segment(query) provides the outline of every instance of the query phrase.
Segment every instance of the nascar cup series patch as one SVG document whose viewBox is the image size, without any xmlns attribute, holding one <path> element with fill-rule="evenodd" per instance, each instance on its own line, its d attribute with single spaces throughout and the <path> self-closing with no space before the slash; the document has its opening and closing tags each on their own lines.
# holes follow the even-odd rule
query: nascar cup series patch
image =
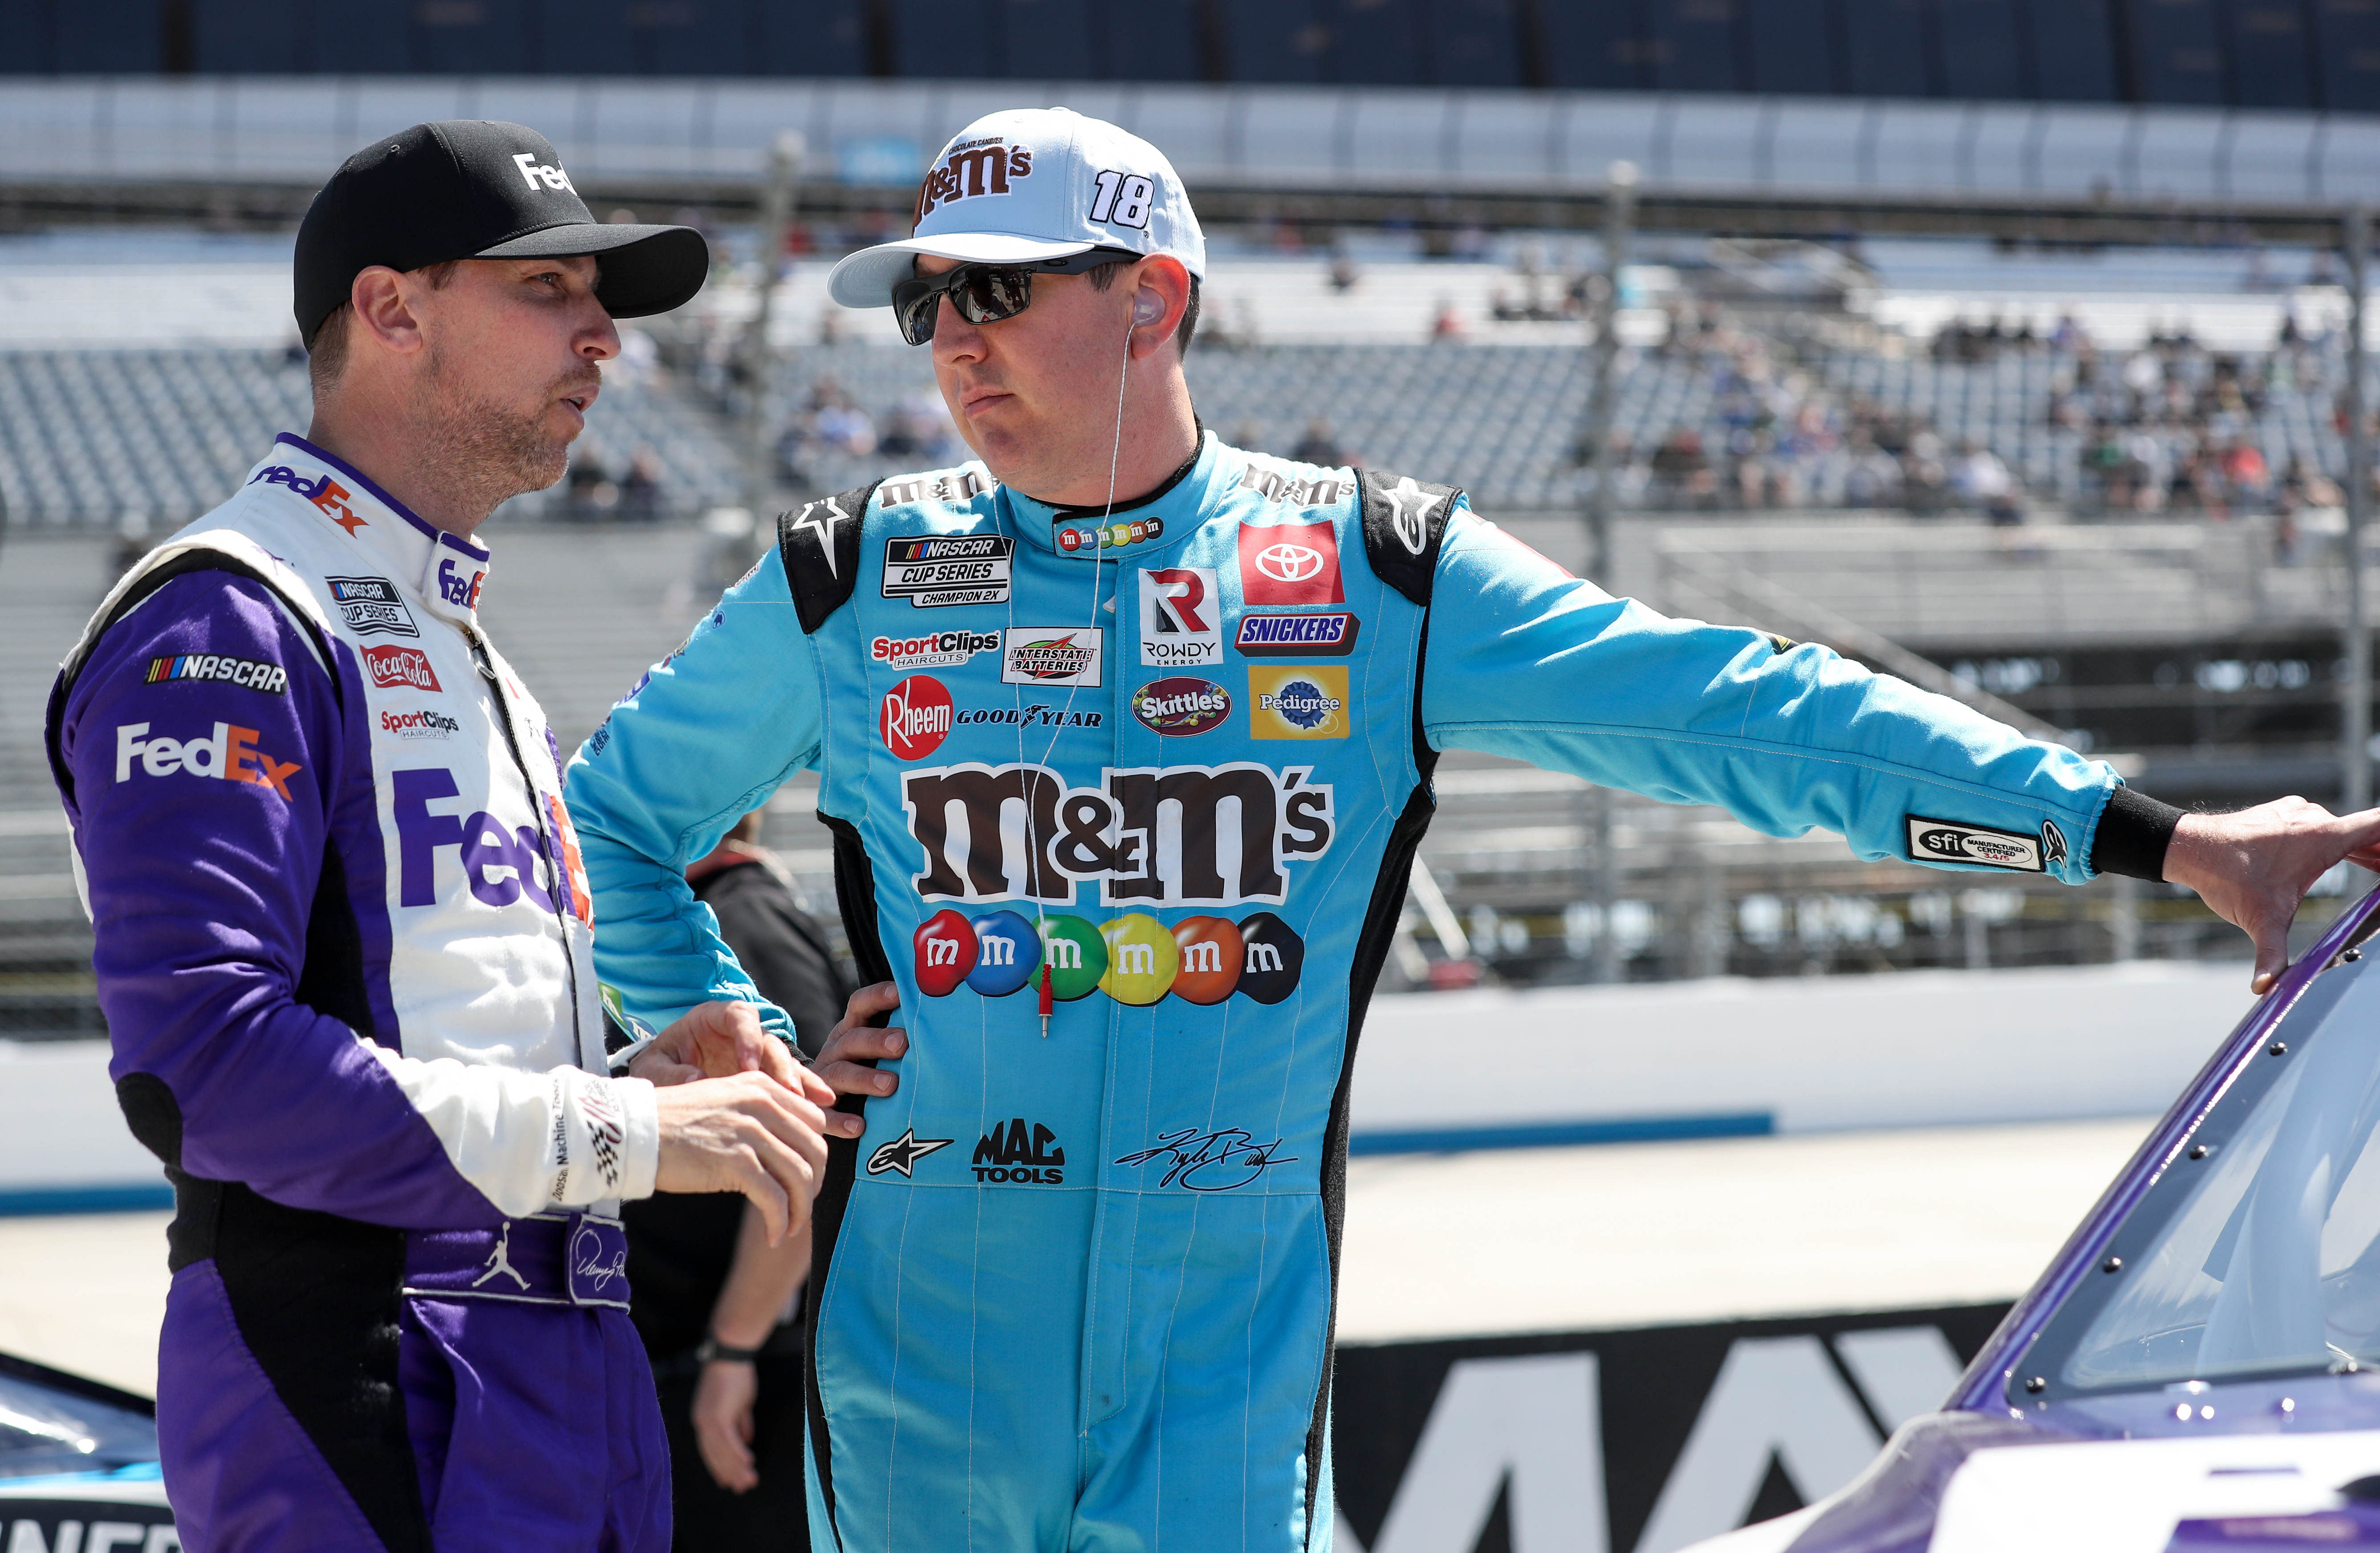
<svg viewBox="0 0 2380 1553">
<path fill-rule="evenodd" d="M 1969 864 L 2019 871 L 2046 872 L 2040 839 L 2032 835 L 1968 823 L 1912 815 L 1905 816 L 1910 855 L 1912 860 Z"/>
</svg>

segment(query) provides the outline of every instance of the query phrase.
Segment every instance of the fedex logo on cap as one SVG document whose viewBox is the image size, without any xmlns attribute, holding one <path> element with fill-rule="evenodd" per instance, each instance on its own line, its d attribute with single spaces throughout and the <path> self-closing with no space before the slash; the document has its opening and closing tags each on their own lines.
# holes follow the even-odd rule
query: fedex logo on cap
<svg viewBox="0 0 2380 1553">
<path fill-rule="evenodd" d="M 1032 152 L 1027 146 L 1008 144 L 1002 138 L 954 141 L 946 149 L 940 163 L 929 172 L 921 185 L 915 219 L 921 220 L 932 211 L 958 200 L 989 194 L 1004 195 L 1011 192 L 1011 179 L 1022 180 L 1032 174 Z"/>
<path fill-rule="evenodd" d="M 567 190 L 575 195 L 577 191 L 565 170 L 561 165 L 538 163 L 536 152 L 516 153 L 511 159 L 530 190 Z"/>
</svg>

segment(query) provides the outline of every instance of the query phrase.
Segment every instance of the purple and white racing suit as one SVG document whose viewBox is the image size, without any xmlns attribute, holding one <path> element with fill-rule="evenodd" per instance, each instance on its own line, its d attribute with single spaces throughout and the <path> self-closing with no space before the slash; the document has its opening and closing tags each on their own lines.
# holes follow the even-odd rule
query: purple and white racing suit
<svg viewBox="0 0 2380 1553">
<path fill-rule="evenodd" d="M 630 1322 L 617 1201 L 652 1191 L 659 1124 L 650 1085 L 610 1075 L 590 951 L 592 912 L 544 716 L 476 624 L 488 552 L 431 528 L 343 462 L 285 434 L 236 497 L 160 547 L 111 591 L 59 675 L 46 730 L 53 767 L 72 823 L 120 1104 L 136 1135 L 164 1160 L 177 1196 L 158 1385 L 165 1487 L 192 1553 L 256 1549 L 664 1549 L 669 1544 L 668 1453 L 644 1353 Z"/>
</svg>

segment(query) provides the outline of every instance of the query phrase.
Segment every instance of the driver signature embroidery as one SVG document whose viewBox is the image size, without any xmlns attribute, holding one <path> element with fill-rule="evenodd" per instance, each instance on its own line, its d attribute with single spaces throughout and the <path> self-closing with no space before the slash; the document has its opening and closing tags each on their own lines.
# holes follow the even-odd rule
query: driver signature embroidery
<svg viewBox="0 0 2380 1553">
<path fill-rule="evenodd" d="M 606 1237 L 591 1226 L 582 1226 L 574 1240 L 572 1250 L 572 1273 L 574 1280 L 587 1280 L 594 1291 L 601 1292 L 614 1277 L 625 1277 L 627 1249 L 624 1242 L 619 1244 L 612 1260 L 607 1264 L 599 1260 L 606 1244 Z"/>
<path fill-rule="evenodd" d="M 1257 1143 L 1251 1133 L 1237 1128 L 1201 1134 L 1193 1126 L 1160 1134 L 1157 1146 L 1119 1159 L 1114 1163 L 1128 1167 L 1144 1165 L 1164 1156 L 1171 1160 L 1160 1184 L 1203 1192 L 1229 1191 L 1250 1183 L 1274 1164 L 1295 1162 L 1297 1157 L 1275 1157 L 1283 1140 Z"/>
</svg>

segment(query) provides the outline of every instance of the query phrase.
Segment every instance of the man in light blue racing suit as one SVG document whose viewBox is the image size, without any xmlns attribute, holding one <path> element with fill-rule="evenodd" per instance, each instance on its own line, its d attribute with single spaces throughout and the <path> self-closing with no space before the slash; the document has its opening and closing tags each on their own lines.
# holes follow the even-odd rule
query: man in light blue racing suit
<svg viewBox="0 0 2380 1553">
<path fill-rule="evenodd" d="M 1349 1086 L 1358 1026 L 1398 918 L 1441 749 L 1505 755 L 1670 801 L 1717 804 L 1770 835 L 1838 831 L 1859 855 L 2082 881 L 2107 870 L 2189 880 L 2258 936 L 2261 977 L 2276 970 L 2289 911 L 2320 871 L 2380 837 L 2374 814 L 2339 821 L 2296 799 L 2235 817 L 2189 817 L 2125 790 L 2110 769 L 1805 644 L 1659 615 L 1573 577 L 1470 512 L 1462 491 L 1411 477 L 1292 463 L 1232 448 L 1197 428 L 1181 370 L 1204 267 L 1203 239 L 1172 168 L 1152 147 L 1100 122 L 1053 110 L 994 114 L 962 131 L 926 175 L 914 237 L 844 260 L 832 285 L 846 304 L 895 306 L 981 463 L 886 480 L 784 515 L 776 545 L 578 752 L 566 783 L 603 929 L 602 979 L 653 1023 L 712 998 L 759 1000 L 679 879 L 683 866 L 795 771 L 817 770 L 854 952 L 906 1011 L 905 1027 L 844 1038 L 820 1071 L 867 1118 L 856 1145 L 833 1144 L 817 1209 L 809 1413 L 813 1539 L 853 1551 L 1315 1549 L 1331 1543 L 1329 1377 Z"/>
</svg>

